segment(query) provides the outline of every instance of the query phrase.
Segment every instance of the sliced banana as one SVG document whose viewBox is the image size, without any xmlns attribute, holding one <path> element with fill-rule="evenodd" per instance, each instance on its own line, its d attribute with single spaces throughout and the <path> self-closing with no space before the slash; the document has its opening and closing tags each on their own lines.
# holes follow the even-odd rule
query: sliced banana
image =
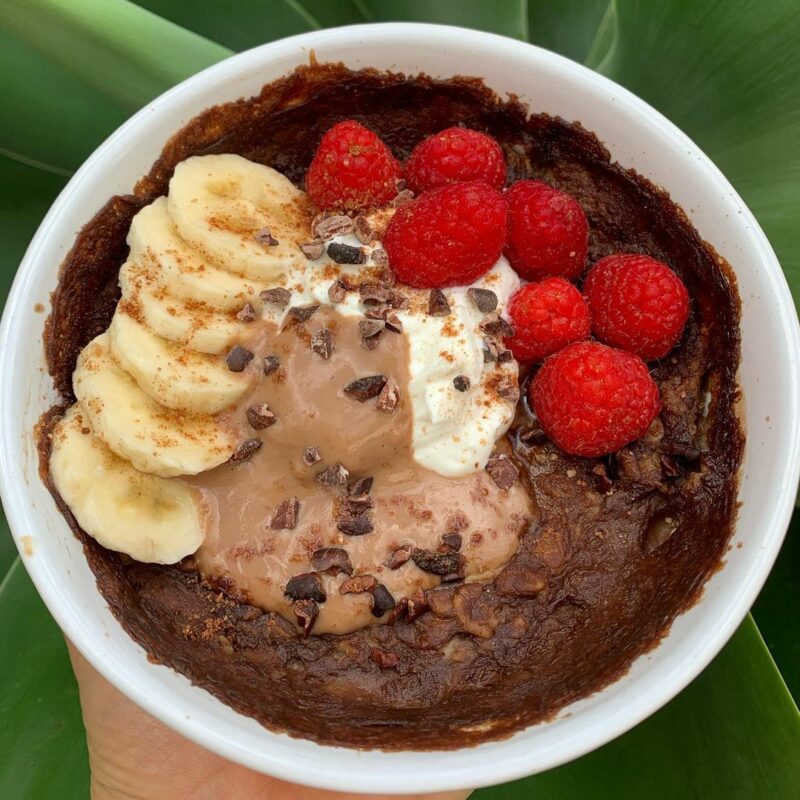
<svg viewBox="0 0 800 800">
<path fill-rule="evenodd" d="M 110 351 L 120 366 L 132 376 L 143 390 L 159 403 L 169 408 L 187 410 L 192 412 L 213 414 L 233 404 L 249 389 L 251 381 L 246 374 L 231 372 L 219 357 L 196 352 L 154 334 L 127 314 L 118 312 L 113 316 L 108 332 Z"/>
<path fill-rule="evenodd" d="M 179 411 L 163 407 L 139 387 L 135 380 L 119 366 L 109 351 L 108 334 L 103 333 L 88 344 L 80 354 L 73 377 L 73 390 L 86 413 L 95 434 L 120 457 L 128 460 L 138 470 L 166 477 L 187 474 L 196 474 L 213 468 L 226 461 L 234 451 L 237 441 L 213 416 Z"/>
<path fill-rule="evenodd" d="M 171 218 L 181 238 L 219 266 L 257 281 L 274 281 L 294 267 L 302 267 L 306 259 L 299 250 L 299 244 L 308 239 L 310 219 L 309 206 L 305 194 L 297 189 L 285 176 L 273 169 L 232 154 L 191 157 L 178 164 L 169 185 L 168 207 Z M 262 239 L 266 231 L 279 243 L 271 246 Z"/>
<path fill-rule="evenodd" d="M 191 349 L 204 353 L 217 354 L 228 349 L 246 334 L 246 324 L 238 321 L 234 313 L 218 311 L 200 301 L 182 300 L 171 295 L 160 281 L 160 269 L 127 260 L 120 270 L 119 280 L 123 295 L 117 309 L 140 322 L 156 334 L 171 341 L 184 344 Z"/>
<path fill-rule="evenodd" d="M 220 310 L 239 310 L 248 301 L 256 307 L 260 307 L 259 293 L 269 286 L 265 283 L 250 280 L 215 266 L 197 250 L 191 247 L 178 236 L 168 212 L 168 200 L 164 197 L 160 197 L 150 205 L 143 208 L 132 220 L 127 240 L 130 250 L 129 260 L 160 270 L 160 281 L 171 295 L 186 300 L 200 301 Z"/>
<path fill-rule="evenodd" d="M 56 426 L 53 432 L 50 471 L 55 487 L 83 530 L 106 548 L 124 553 L 141 562 L 171 564 L 196 551 L 202 543 L 205 535 L 205 517 L 199 492 L 183 483 L 142 473 L 117 456 L 91 431 L 87 415 L 76 404 Z"/>
</svg>

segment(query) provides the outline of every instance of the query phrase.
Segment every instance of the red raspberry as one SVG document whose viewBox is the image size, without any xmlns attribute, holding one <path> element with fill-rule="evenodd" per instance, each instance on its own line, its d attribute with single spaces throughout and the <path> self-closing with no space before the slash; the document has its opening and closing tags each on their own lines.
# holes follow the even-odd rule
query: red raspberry
<svg viewBox="0 0 800 800">
<path fill-rule="evenodd" d="M 451 127 L 425 139 L 415 147 L 406 165 L 406 178 L 409 186 L 414 192 L 419 193 L 451 183 L 478 180 L 484 181 L 494 188 L 502 189 L 506 178 L 506 166 L 503 151 L 497 142 L 486 134 L 466 128 Z"/>
<path fill-rule="evenodd" d="M 506 206 L 501 194 L 481 181 L 447 185 L 423 194 L 415 200 L 400 207 L 390 221 L 383 242 L 391 266 L 400 281 L 415 287 L 436 288 L 471 283 L 481 276 L 501 257 L 506 221 Z"/>
<path fill-rule="evenodd" d="M 322 210 L 336 209 L 351 211 L 365 210 L 388 203 L 397 193 L 396 180 L 401 177 L 402 169 L 400 164 L 377 135 L 354 120 L 347 120 L 331 127 L 322 138 L 306 175 L 307 191 L 313 203 Z"/>
<path fill-rule="evenodd" d="M 581 205 L 572 197 L 538 181 L 522 180 L 515 183 L 505 194 L 508 207 L 508 228 L 505 254 L 519 275 L 528 280 L 536 280 L 551 276 L 578 277 L 583 270 L 588 250 L 588 223 Z"/>
<path fill-rule="evenodd" d="M 565 452 L 578 456 L 595 457 L 612 453 L 644 434 L 661 408 L 659 391 L 644 362 L 635 355 L 594 342 L 580 342 L 570 345 L 547 360 L 537 373 L 530 385 L 530 400 L 544 432 Z"/>
<path fill-rule="evenodd" d="M 681 337 L 689 312 L 689 299 L 687 290 L 679 277 L 666 265 L 648 256 L 629 254 L 619 254 L 606 257 L 597 262 L 587 276 L 584 287 L 592 318 L 593 330 L 597 338 L 611 345 L 634 353 L 647 360 L 663 357 L 675 346 Z"/>
<path fill-rule="evenodd" d="M 510 299 L 508 310 L 514 329 L 514 336 L 506 339 L 506 344 L 519 361 L 539 361 L 573 342 L 588 338 L 591 326 L 589 311 L 584 299 L 576 287 L 562 278 L 549 278 L 537 283 L 530 283 L 518 290 Z"/>
</svg>

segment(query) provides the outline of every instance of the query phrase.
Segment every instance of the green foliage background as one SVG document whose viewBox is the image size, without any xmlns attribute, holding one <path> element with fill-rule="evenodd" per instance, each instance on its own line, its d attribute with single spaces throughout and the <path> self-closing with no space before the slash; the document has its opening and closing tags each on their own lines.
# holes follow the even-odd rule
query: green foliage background
<svg viewBox="0 0 800 800">
<path fill-rule="evenodd" d="M 713 158 L 754 211 L 778 255 L 797 300 L 800 293 L 800 0 L 660 0 L 255 0 L 139 0 L 0 0 L 0 297 L 5 297 L 20 259 L 41 218 L 74 169 L 112 131 L 142 105 L 178 81 L 234 52 L 296 33 L 343 24 L 397 20 L 442 22 L 491 31 L 544 46 L 600 71 L 643 97 L 680 126 Z M 713 664 L 673 702 L 629 733 L 586 757 L 533 778 L 477 793 L 481 799 L 576 798 L 736 800 L 765 797 L 790 800 L 800 797 L 800 716 L 791 693 L 800 693 L 800 517 L 796 515 L 779 561 L 753 612 Z M 27 578 L 0 517 L 0 663 L 0 795 L 7 800 L 69 800 L 88 797 L 88 769 L 77 695 L 61 636 Z"/>
</svg>

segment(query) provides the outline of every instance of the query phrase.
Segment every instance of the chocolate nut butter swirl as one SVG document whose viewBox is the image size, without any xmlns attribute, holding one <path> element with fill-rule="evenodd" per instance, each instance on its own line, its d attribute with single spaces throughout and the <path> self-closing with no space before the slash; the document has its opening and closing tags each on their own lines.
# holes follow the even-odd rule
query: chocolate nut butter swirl
<svg viewBox="0 0 800 800">
<path fill-rule="evenodd" d="M 736 414 L 739 304 L 732 272 L 663 192 L 614 162 L 591 132 L 499 99 L 474 78 L 443 81 L 318 64 L 264 87 L 259 96 L 209 109 L 176 134 L 130 195 L 113 197 L 81 232 L 63 267 L 44 341 L 50 370 L 64 400 L 39 426 L 42 474 L 82 543 L 99 588 L 120 623 L 154 660 L 178 670 L 237 710 L 271 728 L 323 742 L 360 747 L 453 748 L 507 735 L 612 682 L 664 635 L 675 616 L 696 600 L 706 578 L 718 568 L 732 529 L 743 434 Z M 488 467 L 448 476 L 420 464 L 413 452 L 431 442 L 417 435 L 413 390 L 413 320 L 381 318 L 337 312 L 359 286 L 325 284 L 326 303 L 306 302 L 289 317 L 292 299 L 260 294 L 289 284 L 269 271 L 276 248 L 295 247 L 299 270 L 324 255 L 307 230 L 247 229 L 260 267 L 237 289 L 215 282 L 235 299 L 207 326 L 212 309 L 191 305 L 197 322 L 184 332 L 210 359 L 187 362 L 183 380 L 149 387 L 164 401 L 179 403 L 186 385 L 202 385 L 203 365 L 224 364 L 212 391 L 199 392 L 205 407 L 184 441 L 194 476 L 168 468 L 147 477 L 171 486 L 165 519 L 184 519 L 185 509 L 196 509 L 204 530 L 191 555 L 176 564 L 145 563 L 107 548 L 83 530 L 54 486 L 50 469 L 51 432 L 74 400 L 72 374 L 83 347 L 100 337 L 84 371 L 82 408 L 102 391 L 103 359 L 135 326 L 107 332 L 117 305 L 120 281 L 142 300 L 130 318 L 144 328 L 172 323 L 145 271 L 130 271 L 127 238 L 134 215 L 168 193 L 175 167 L 195 155 L 232 154 L 274 168 L 299 188 L 320 135 L 343 117 L 358 118 L 378 133 L 401 159 L 428 134 L 458 123 L 492 134 L 504 148 L 512 180 L 534 176 L 570 193 L 583 205 L 590 223 L 590 261 L 620 250 L 651 254 L 676 269 L 692 296 L 692 311 L 680 346 L 652 369 L 664 409 L 644 438 L 606 459 L 567 457 L 543 436 L 507 373 L 495 377 L 499 414 L 517 407 L 507 436 L 480 453 Z M 367 247 L 372 257 L 361 264 L 348 249 L 333 248 L 343 270 L 384 267 L 375 219 L 342 244 Z M 487 375 L 458 370 L 441 387 L 458 404 L 488 389 Z M 424 325 L 449 324 L 439 296 L 425 298 Z M 492 310 L 481 291 L 463 292 L 479 323 Z M 509 369 L 504 348 L 489 337 L 492 371 Z M 176 417 L 161 406 L 150 417 L 154 437 Z M 105 470 L 120 468 L 113 455 L 88 449 L 87 456 Z M 77 437 L 87 424 L 73 409 L 61 431 Z M 130 457 L 147 467 L 153 449 L 133 442 Z M 115 432 L 108 408 L 83 411 Z M 216 465 L 196 442 L 213 432 Z M 450 295 L 451 319 L 463 321 L 461 299 Z"/>
</svg>

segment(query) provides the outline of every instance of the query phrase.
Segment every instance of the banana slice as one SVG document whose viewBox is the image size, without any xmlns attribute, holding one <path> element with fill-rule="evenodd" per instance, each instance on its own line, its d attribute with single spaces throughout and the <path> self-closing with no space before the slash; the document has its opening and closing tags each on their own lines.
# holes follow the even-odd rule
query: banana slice
<svg viewBox="0 0 800 800">
<path fill-rule="evenodd" d="M 275 170 L 232 154 L 191 157 L 178 164 L 169 185 L 168 207 L 171 218 L 181 238 L 219 266 L 257 281 L 274 281 L 289 270 L 304 266 L 305 258 L 299 250 L 299 244 L 308 239 L 311 218 L 307 198 L 285 176 Z M 267 231 L 278 243 L 272 246 L 258 238 Z"/>
<path fill-rule="evenodd" d="M 122 299 L 118 305 L 118 310 L 129 315 L 163 338 L 183 344 L 192 349 L 203 353 L 220 354 L 246 335 L 246 324 L 237 320 L 234 312 L 220 312 L 200 301 L 182 300 L 170 295 L 160 280 L 160 269 L 128 260 L 120 269 L 119 280 L 122 291 Z"/>
<path fill-rule="evenodd" d="M 168 212 L 168 200 L 162 197 L 143 209 L 133 218 L 127 239 L 130 250 L 129 260 L 142 264 L 149 269 L 160 270 L 159 280 L 171 295 L 182 299 L 199 301 L 220 310 L 239 310 L 247 301 L 258 308 L 262 305 L 258 294 L 269 286 L 265 283 L 249 280 L 215 266 L 198 251 L 189 246 L 178 236 Z"/>
<path fill-rule="evenodd" d="M 197 413 L 213 414 L 235 403 L 249 388 L 250 380 L 245 373 L 232 373 L 219 357 L 195 352 L 154 334 L 127 314 L 118 311 L 113 317 L 108 331 L 110 351 L 121 367 L 131 375 L 142 389 L 160 404 L 173 409 L 182 409 Z"/>
<path fill-rule="evenodd" d="M 91 431 L 86 414 L 76 404 L 56 426 L 53 433 L 50 470 L 55 487 L 82 529 L 106 548 L 124 553 L 141 562 L 171 564 L 196 551 L 202 543 L 205 535 L 205 517 L 199 492 L 180 482 L 141 473 L 113 453 Z"/>
<path fill-rule="evenodd" d="M 196 474 L 213 468 L 226 461 L 234 451 L 237 441 L 212 415 L 194 414 L 164 408 L 140 388 L 134 379 L 118 365 L 108 349 L 108 333 L 103 333 L 88 344 L 80 354 L 73 377 L 73 389 L 87 416 L 94 432 L 117 455 L 128 460 L 138 470 L 166 477 L 185 474 Z"/>
</svg>

